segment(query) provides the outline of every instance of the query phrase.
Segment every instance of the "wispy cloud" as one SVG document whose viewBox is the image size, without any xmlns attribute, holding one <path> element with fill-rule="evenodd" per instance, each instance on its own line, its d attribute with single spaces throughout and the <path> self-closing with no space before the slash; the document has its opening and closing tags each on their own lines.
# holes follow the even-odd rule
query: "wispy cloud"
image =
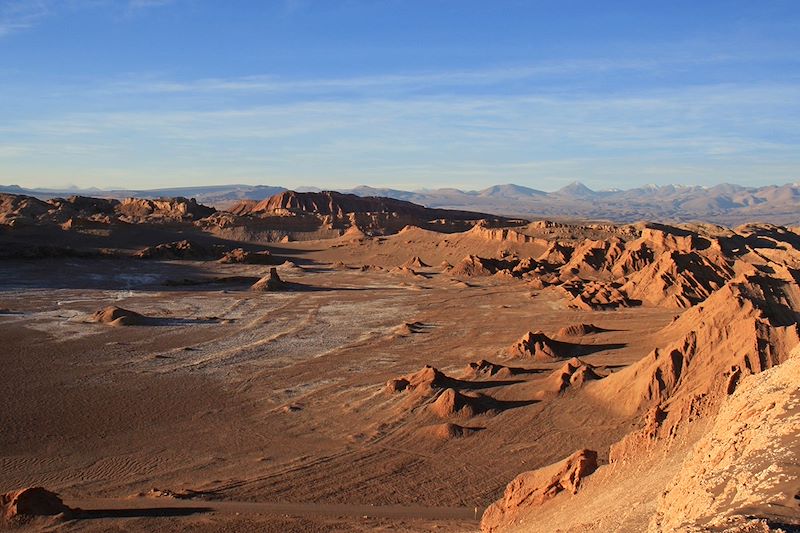
<svg viewBox="0 0 800 533">
<path fill-rule="evenodd" d="M 151 9 L 164 7 L 176 2 L 176 0 L 128 0 L 126 12 L 129 14 L 137 14 Z"/>
<path fill-rule="evenodd" d="M 575 178 L 606 185 L 621 185 L 632 176 L 647 176 L 649 180 L 734 179 L 765 172 L 786 174 L 800 165 L 797 134 L 793 133 L 800 113 L 800 88 L 790 85 L 713 85 L 672 90 L 650 90 L 627 96 L 523 95 L 449 95 L 406 98 L 311 99 L 304 101 L 218 108 L 204 104 L 195 109 L 137 109 L 97 112 L 70 112 L 57 117 L 20 119 L 0 125 L 0 133 L 12 138 L 28 136 L 31 143 L 48 147 L 39 151 L 83 161 L 93 169 L 108 158 L 105 168 L 127 165 L 142 172 L 187 172 L 243 176 L 268 174 L 314 181 L 321 177 L 367 181 L 375 177 L 400 181 L 457 180 L 462 184 L 482 181 L 547 179 L 556 182 Z M 56 148 L 83 144 L 104 148 L 87 154 Z"/>
<path fill-rule="evenodd" d="M 173 3 L 177 0 L 129 0 L 125 2 L 116 0 L 0 0 L 0 38 L 20 31 L 32 29 L 47 19 L 69 11 L 92 9 L 109 9 L 130 13 L 163 6 Z"/>
<path fill-rule="evenodd" d="M 144 8 L 157 7 L 169 4 L 175 0 L 129 0 L 129 6 L 135 9 L 140 8 Z"/>
<path fill-rule="evenodd" d="M 283 9 L 284 13 L 289 14 L 293 14 L 304 10 L 309 7 L 309 0 L 283 0 Z"/>
<path fill-rule="evenodd" d="M 51 14 L 52 11 L 48 1 L 44 0 L 5 0 L 0 3 L 0 37 L 19 31 L 27 29 L 32 27 Z"/>
</svg>

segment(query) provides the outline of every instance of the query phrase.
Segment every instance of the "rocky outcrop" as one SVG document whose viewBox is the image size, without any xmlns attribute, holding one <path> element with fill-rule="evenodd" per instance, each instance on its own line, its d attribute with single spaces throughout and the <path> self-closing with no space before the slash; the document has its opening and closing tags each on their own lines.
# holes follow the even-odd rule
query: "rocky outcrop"
<svg viewBox="0 0 800 533">
<path fill-rule="evenodd" d="M 423 261 L 418 256 L 414 256 L 408 260 L 400 266 L 412 269 L 421 268 L 426 268 L 430 266 Z"/>
<path fill-rule="evenodd" d="M 550 338 L 541 331 L 535 332 L 528 332 L 518 341 L 505 351 L 510 357 L 519 358 L 529 358 L 538 361 L 549 362 L 561 359 L 567 356 L 562 348 L 561 343 Z"/>
<path fill-rule="evenodd" d="M 225 248 L 220 246 L 205 246 L 189 240 L 181 240 L 147 247 L 133 254 L 133 257 L 140 259 L 183 260 L 208 260 L 217 259 L 225 255 Z"/>
<path fill-rule="evenodd" d="M 581 324 L 575 324 L 563 327 L 558 331 L 557 336 L 562 337 L 580 337 L 593 334 L 605 332 L 609 330 L 597 326 L 593 324 L 579 323 Z"/>
<path fill-rule="evenodd" d="M 57 225 L 66 230 L 75 228 L 103 226 L 122 223 L 147 223 L 154 224 L 184 222 L 190 223 L 215 214 L 215 209 L 197 203 L 194 199 L 179 198 L 169 198 L 154 200 L 131 198 L 122 200 L 76 196 L 65 198 L 55 198 L 45 201 L 21 195 L 0 194 L 0 224 L 15 227 L 22 225 Z"/>
<path fill-rule="evenodd" d="M 643 242 L 639 240 L 628 244 L 620 255 L 611 267 L 611 274 L 614 279 L 618 279 L 639 271 L 651 264 L 655 258 L 655 252 L 649 247 L 647 242 Z"/>
<path fill-rule="evenodd" d="M 552 362 L 580 355 L 590 352 L 592 348 L 576 343 L 570 343 L 556 340 L 549 337 L 541 331 L 528 332 L 519 340 L 507 349 L 505 354 L 512 358 L 529 359 L 541 362 Z"/>
<path fill-rule="evenodd" d="M 233 207 L 232 212 L 241 215 L 250 215 L 262 213 L 290 214 L 295 213 L 302 213 L 326 216 L 330 216 L 334 219 L 349 219 L 349 213 L 393 213 L 418 217 L 424 220 L 443 219 L 478 220 L 489 216 L 484 214 L 470 212 L 439 209 L 430 209 L 410 202 L 384 197 L 363 197 L 351 194 L 345 194 L 333 191 L 309 192 L 284 191 L 259 202 L 243 202 Z"/>
<path fill-rule="evenodd" d="M 12 227 L 34 224 L 38 218 L 47 213 L 51 208 L 50 204 L 33 197 L 21 195 L 5 194 L 0 194 L 0 225 L 6 225 Z"/>
<path fill-rule="evenodd" d="M 201 219 L 209 216 L 216 212 L 215 209 L 198 203 L 195 199 L 189 199 L 181 197 L 152 200 L 132 198 L 125 199 L 115 206 L 115 212 L 123 219 L 130 221 L 146 221 L 150 222 L 167 221 L 192 221 Z"/>
<path fill-rule="evenodd" d="M 556 266 L 560 266 L 566 264 L 571 258 L 573 251 L 573 246 L 567 245 L 555 240 L 549 242 L 547 247 L 536 260 Z"/>
<path fill-rule="evenodd" d="M 489 228 L 484 224 L 478 223 L 467 233 L 471 236 L 486 240 L 510 242 L 521 244 L 532 243 L 538 243 L 546 246 L 547 241 L 530 236 L 510 228 Z"/>
<path fill-rule="evenodd" d="M 633 273 L 620 289 L 629 297 L 650 305 L 674 308 L 687 308 L 704 300 L 735 275 L 733 269 L 721 258 L 715 263 L 693 251 L 689 252 L 670 251 L 660 255 L 656 261 Z"/>
<path fill-rule="evenodd" d="M 572 358 L 559 368 L 552 372 L 548 379 L 548 389 L 559 393 L 571 388 L 576 389 L 591 381 L 602 379 L 605 376 L 594 366 L 584 362 L 577 358 Z"/>
<path fill-rule="evenodd" d="M 5 523 L 22 523 L 35 517 L 62 515 L 68 517 L 72 510 L 65 505 L 58 495 L 41 487 L 30 487 L 9 492 L 0 495 L 0 516 Z"/>
<path fill-rule="evenodd" d="M 266 250 L 254 252 L 247 251 L 242 248 L 236 248 L 224 253 L 219 260 L 220 263 L 233 264 L 275 264 L 276 259 L 272 256 L 270 252 Z"/>
<path fill-rule="evenodd" d="M 133 311 L 115 306 L 109 306 L 95 312 L 88 318 L 87 322 L 111 325 L 112 326 L 131 326 L 148 325 L 153 323 L 153 319 L 151 319 Z"/>
<path fill-rule="evenodd" d="M 429 407 L 430 411 L 435 415 L 440 418 L 458 417 L 467 418 L 474 416 L 484 410 L 481 404 L 481 398 L 475 396 L 464 394 L 452 388 L 446 388 L 439 394 L 434 402 Z"/>
<path fill-rule="evenodd" d="M 515 263 L 500 259 L 481 258 L 475 255 L 468 255 L 458 263 L 448 270 L 448 274 L 457 277 L 470 277 L 491 276 L 502 270 L 511 270 L 515 265 Z"/>
<path fill-rule="evenodd" d="M 642 229 L 639 242 L 645 243 L 654 250 L 658 252 L 669 251 L 675 251 L 685 253 L 691 252 L 706 247 L 708 244 L 707 240 L 692 232 L 671 226 L 660 224 L 649 223 Z"/>
<path fill-rule="evenodd" d="M 386 389 L 390 392 L 415 391 L 422 390 L 428 392 L 434 389 L 443 388 L 449 386 L 453 380 L 433 366 L 427 365 L 420 370 L 409 375 L 389 380 L 386 385 Z"/>
<path fill-rule="evenodd" d="M 502 531 L 521 515 L 553 498 L 561 492 L 577 493 L 580 489 L 583 479 L 593 473 L 597 467 L 597 454 L 594 450 L 582 449 L 559 462 L 537 470 L 522 473 L 507 485 L 502 498 L 488 507 L 481 520 L 481 532 L 492 533 Z"/>
<path fill-rule="evenodd" d="M 267 275 L 261 278 L 251 286 L 251 290 L 261 292 L 270 292 L 288 290 L 291 286 L 280 279 L 276 267 L 272 267 Z"/>
<path fill-rule="evenodd" d="M 510 377 L 518 373 L 521 369 L 506 366 L 494 363 L 482 359 L 476 362 L 469 362 L 462 376 L 466 379 L 480 379 L 492 377 Z"/>
<path fill-rule="evenodd" d="M 578 280 L 562 283 L 561 288 L 571 300 L 569 300 L 568 305 L 574 308 L 587 311 L 605 310 L 636 305 L 640 302 L 635 300 L 631 300 L 619 287 L 612 283 L 597 281 L 590 281 L 586 282 Z"/>
<path fill-rule="evenodd" d="M 623 253 L 623 242 L 617 238 L 612 238 L 608 240 L 586 240 L 574 249 L 569 261 L 561 267 L 560 274 L 561 279 L 566 281 L 576 278 L 586 279 L 611 274 L 606 274 L 610 267 Z"/>
</svg>

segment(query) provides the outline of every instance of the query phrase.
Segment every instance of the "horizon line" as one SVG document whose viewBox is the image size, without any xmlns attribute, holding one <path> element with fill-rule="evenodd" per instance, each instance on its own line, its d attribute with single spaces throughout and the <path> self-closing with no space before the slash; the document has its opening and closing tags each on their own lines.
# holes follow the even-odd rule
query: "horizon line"
<svg viewBox="0 0 800 533">
<path fill-rule="evenodd" d="M 662 185 L 651 183 L 626 188 L 614 187 L 593 189 L 579 180 L 574 180 L 554 190 L 546 190 L 511 182 L 494 184 L 478 189 L 462 189 L 458 187 L 418 188 L 410 189 L 387 185 L 376 186 L 363 184 L 353 186 L 323 187 L 309 184 L 290 187 L 278 184 L 258 183 L 259 184 L 235 183 L 202 184 L 167 187 L 145 188 L 137 188 L 113 187 L 105 188 L 93 186 L 89 187 L 81 187 L 69 185 L 61 187 L 34 187 L 15 184 L 0 184 L 0 193 L 10 194 L 1 189 L 14 189 L 42 193 L 75 193 L 88 192 L 111 193 L 143 193 L 163 191 L 177 191 L 185 189 L 221 189 L 237 187 L 248 188 L 276 188 L 294 192 L 351 192 L 359 189 L 388 190 L 411 193 L 422 193 L 451 190 L 466 193 L 480 193 L 496 187 L 514 187 L 547 194 L 555 193 L 569 188 L 580 187 L 596 193 L 609 192 L 622 192 L 645 189 L 659 189 L 668 187 L 689 189 L 698 188 L 707 190 L 722 186 L 732 186 L 744 189 L 755 190 L 773 187 L 800 187 L 800 180 L 790 180 L 783 183 L 776 182 L 759 185 L 745 185 L 723 181 L 710 185 L 678 183 L 669 183 Z"/>
</svg>

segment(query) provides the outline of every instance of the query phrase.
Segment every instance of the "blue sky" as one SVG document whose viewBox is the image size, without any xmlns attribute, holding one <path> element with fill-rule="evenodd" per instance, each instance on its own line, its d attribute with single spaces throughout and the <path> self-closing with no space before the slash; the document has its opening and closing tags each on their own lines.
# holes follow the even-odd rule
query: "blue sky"
<svg viewBox="0 0 800 533">
<path fill-rule="evenodd" d="M 335 188 L 362 184 L 403 188 L 442 187 L 477 188 L 508 181 L 551 191 L 577 179 L 596 189 L 657 183 L 762 185 L 800 180 L 800 1 L 642 1 L 302 0 L 0 0 L 0 183 L 37 187 L 82 186 L 143 188 L 205 184 L 242 183 Z"/>
</svg>

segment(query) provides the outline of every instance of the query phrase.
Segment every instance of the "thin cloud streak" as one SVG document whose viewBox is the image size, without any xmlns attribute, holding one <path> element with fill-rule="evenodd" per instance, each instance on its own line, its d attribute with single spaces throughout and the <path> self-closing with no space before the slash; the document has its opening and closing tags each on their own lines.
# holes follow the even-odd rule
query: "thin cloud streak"
<svg viewBox="0 0 800 533">
<path fill-rule="evenodd" d="M 225 109 L 142 111 L 135 110 L 98 113 L 69 113 L 57 119 L 29 119 L 6 123 L 0 130 L 8 133 L 64 136 L 97 134 L 112 131 L 146 131 L 153 135 L 190 139 L 239 138 L 255 137 L 264 138 L 290 137 L 333 130 L 357 132 L 362 128 L 391 129 L 400 126 L 421 129 L 419 137 L 430 135 L 430 127 L 440 131 L 451 129 L 478 139 L 496 139 L 502 142 L 528 132 L 582 139 L 608 146 L 623 140 L 626 147 L 651 138 L 674 141 L 671 136 L 690 134 L 710 138 L 708 131 L 722 130 L 732 125 L 763 125 L 764 129 L 793 131 L 794 120 L 800 111 L 800 87 L 784 85 L 750 87 L 725 85 L 694 88 L 668 92 L 653 92 L 632 97 L 563 97 L 528 95 L 503 97 L 495 96 L 428 97 L 409 100 L 375 99 L 309 101 Z M 737 137 L 732 129 L 724 138 Z M 776 143 L 759 142 L 759 148 Z M 737 135 L 747 137 L 747 132 L 739 131 Z"/>
<path fill-rule="evenodd" d="M 174 2 L 174 0 L 130 0 L 128 6 L 132 9 L 144 9 L 156 7 L 161 7 L 170 4 Z"/>
<path fill-rule="evenodd" d="M 276 94 L 300 92 L 310 94 L 334 91 L 355 91 L 384 88 L 394 91 L 401 89 L 432 89 L 444 87 L 490 86 L 519 81 L 557 79 L 567 76 L 579 76 L 583 78 L 604 73 L 647 72 L 654 73 L 665 70 L 741 61 L 742 57 L 720 56 L 703 57 L 667 57 L 659 59 L 615 59 L 574 60 L 495 68 L 391 74 L 382 74 L 336 78 L 298 79 L 293 80 L 274 76 L 260 75 L 225 78 L 211 78 L 183 81 L 155 78 L 141 82 L 142 75 L 137 75 L 137 80 L 119 81 L 104 87 L 103 92 L 121 92 L 149 94 L 258 93 Z"/>
</svg>

